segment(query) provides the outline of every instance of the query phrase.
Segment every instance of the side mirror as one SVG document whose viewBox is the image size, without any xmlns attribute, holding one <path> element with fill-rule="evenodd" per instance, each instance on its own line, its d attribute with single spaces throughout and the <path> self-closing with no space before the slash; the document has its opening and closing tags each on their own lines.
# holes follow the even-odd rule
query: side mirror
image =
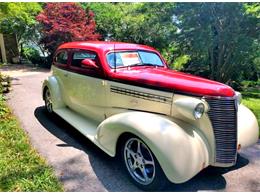
<svg viewBox="0 0 260 195">
<path fill-rule="evenodd" d="M 84 67 L 89 68 L 95 68 L 95 69 L 99 68 L 93 60 L 89 59 L 85 59 L 81 61 L 81 65 Z"/>
</svg>

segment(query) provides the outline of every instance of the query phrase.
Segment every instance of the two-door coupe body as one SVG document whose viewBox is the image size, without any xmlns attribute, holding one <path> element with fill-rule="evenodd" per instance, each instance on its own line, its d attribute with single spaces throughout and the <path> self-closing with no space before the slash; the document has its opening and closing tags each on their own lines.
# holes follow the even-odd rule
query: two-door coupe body
<svg viewBox="0 0 260 195">
<path fill-rule="evenodd" d="M 168 180 L 174 183 L 181 183 L 190 179 L 203 169 L 209 165 L 223 167 L 233 166 L 236 162 L 238 149 L 255 144 L 258 138 L 258 122 L 250 110 L 241 104 L 241 95 L 228 86 L 220 83 L 169 69 L 159 52 L 152 48 L 144 45 L 116 42 L 95 42 L 77 42 L 65 43 L 58 48 L 54 56 L 52 71 L 52 75 L 45 80 L 43 86 L 43 98 L 48 112 L 57 114 L 73 126 L 109 155 L 113 157 L 119 154 L 127 172 L 134 183 L 141 188 L 147 190 L 161 189 Z"/>
</svg>

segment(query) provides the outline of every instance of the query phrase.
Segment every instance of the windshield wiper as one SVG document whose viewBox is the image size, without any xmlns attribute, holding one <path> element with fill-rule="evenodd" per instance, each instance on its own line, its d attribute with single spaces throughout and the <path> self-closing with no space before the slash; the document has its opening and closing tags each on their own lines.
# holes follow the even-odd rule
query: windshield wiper
<svg viewBox="0 0 260 195">
<path fill-rule="evenodd" d="M 142 66 L 158 66 L 160 65 L 149 63 L 146 63 L 142 64 Z"/>
<path fill-rule="evenodd" d="M 149 63 L 135 63 L 137 64 L 133 64 L 125 66 L 118 66 L 115 68 L 119 68 L 117 69 L 122 68 L 127 68 L 127 69 L 131 67 L 140 66 L 152 66 L 157 68 L 158 67 L 164 67 L 161 65 Z"/>
<path fill-rule="evenodd" d="M 161 66 L 161 65 L 149 63 L 137 63 L 139 64 L 134 64 L 129 66 L 157 66 L 155 67 L 160 66 Z"/>
</svg>

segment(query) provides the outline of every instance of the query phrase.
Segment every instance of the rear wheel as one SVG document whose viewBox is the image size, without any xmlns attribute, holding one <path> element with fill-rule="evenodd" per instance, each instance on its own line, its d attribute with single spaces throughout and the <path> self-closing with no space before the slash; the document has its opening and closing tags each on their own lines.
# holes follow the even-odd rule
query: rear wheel
<svg viewBox="0 0 260 195">
<path fill-rule="evenodd" d="M 160 166 L 158 162 L 147 145 L 140 139 L 136 137 L 130 137 L 125 139 L 123 146 L 121 149 L 121 157 L 124 164 L 127 172 L 131 179 L 134 183 L 136 185 L 140 188 L 147 191 L 156 191 L 161 190 L 169 183 Z"/>
<path fill-rule="evenodd" d="M 53 101 L 52 103 L 50 91 L 48 88 L 46 88 L 44 94 L 45 107 L 48 113 L 53 114 Z"/>
</svg>

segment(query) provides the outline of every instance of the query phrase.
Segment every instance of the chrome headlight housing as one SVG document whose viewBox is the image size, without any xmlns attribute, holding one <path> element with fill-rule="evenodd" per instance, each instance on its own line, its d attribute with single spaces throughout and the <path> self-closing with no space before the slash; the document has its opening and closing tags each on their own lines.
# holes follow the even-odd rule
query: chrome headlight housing
<svg viewBox="0 0 260 195">
<path fill-rule="evenodd" d="M 202 118 L 204 113 L 206 113 L 209 109 L 207 102 L 202 99 L 199 99 L 191 97 L 183 97 L 185 98 L 180 98 L 174 101 L 173 108 L 174 111 L 176 108 L 177 113 L 182 115 L 183 116 L 192 120 L 196 120 Z"/>
<path fill-rule="evenodd" d="M 235 93 L 237 104 L 240 105 L 242 101 L 242 94 L 241 93 L 236 91 Z"/>
<path fill-rule="evenodd" d="M 203 103 L 199 103 L 195 108 L 193 114 L 195 119 L 200 119 L 205 111 L 205 107 Z"/>
</svg>

